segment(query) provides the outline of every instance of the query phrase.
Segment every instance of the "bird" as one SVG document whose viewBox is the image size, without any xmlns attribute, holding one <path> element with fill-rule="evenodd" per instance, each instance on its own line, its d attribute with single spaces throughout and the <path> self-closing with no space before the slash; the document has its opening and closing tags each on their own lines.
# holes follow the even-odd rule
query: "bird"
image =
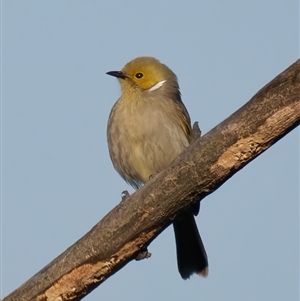
<svg viewBox="0 0 300 301">
<path fill-rule="evenodd" d="M 120 71 L 110 71 L 105 74 L 118 78 L 121 88 L 121 95 L 112 108 L 108 119 L 107 130 L 107 140 L 110 157 L 114 167 L 121 177 L 135 189 L 139 189 L 154 175 L 168 167 L 173 160 L 189 146 L 192 140 L 191 136 L 192 132 L 190 117 L 188 112 L 182 101 L 180 90 L 176 74 L 168 67 L 154 57 L 142 56 L 129 61 Z M 208 276 L 208 261 L 206 252 L 194 218 L 198 214 L 200 207 L 200 201 L 178 215 L 173 221 L 177 256 L 177 264 L 180 275 L 184 279 L 188 279 L 194 273 L 204 277 Z"/>
</svg>

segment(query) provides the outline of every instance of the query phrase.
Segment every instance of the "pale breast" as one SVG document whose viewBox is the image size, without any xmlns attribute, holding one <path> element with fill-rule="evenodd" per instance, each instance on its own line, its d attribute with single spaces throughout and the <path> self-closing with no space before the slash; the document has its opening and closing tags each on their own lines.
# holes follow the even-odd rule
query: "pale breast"
<svg viewBox="0 0 300 301">
<path fill-rule="evenodd" d="M 126 181 L 136 188 L 148 181 L 150 176 L 159 172 L 167 167 L 189 144 L 187 137 L 180 125 L 180 122 L 176 122 L 176 109 L 173 101 L 161 102 L 149 99 L 125 104 L 122 100 L 117 102 L 113 108 L 108 123 L 108 130 L 107 135 L 110 155 L 115 168 Z"/>
</svg>

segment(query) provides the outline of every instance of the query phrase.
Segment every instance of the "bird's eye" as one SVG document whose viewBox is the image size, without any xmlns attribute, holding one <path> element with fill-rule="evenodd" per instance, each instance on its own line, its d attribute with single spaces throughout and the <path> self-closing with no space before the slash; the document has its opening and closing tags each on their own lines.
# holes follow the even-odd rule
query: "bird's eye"
<svg viewBox="0 0 300 301">
<path fill-rule="evenodd" d="M 144 76 L 143 73 L 138 72 L 138 73 L 135 74 L 135 77 L 138 79 L 142 78 Z"/>
</svg>

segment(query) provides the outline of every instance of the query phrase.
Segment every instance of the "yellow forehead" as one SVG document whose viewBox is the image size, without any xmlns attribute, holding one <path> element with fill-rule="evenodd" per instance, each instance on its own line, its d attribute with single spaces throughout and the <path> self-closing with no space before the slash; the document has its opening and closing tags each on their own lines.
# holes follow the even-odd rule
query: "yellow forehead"
<svg viewBox="0 0 300 301">
<path fill-rule="evenodd" d="M 152 57 L 140 57 L 133 60 L 128 63 L 123 67 L 122 72 L 131 80 L 142 89 L 148 89 L 150 88 L 159 82 L 165 80 L 172 78 L 176 79 L 175 74 L 165 65 L 161 63 L 156 59 Z"/>
</svg>

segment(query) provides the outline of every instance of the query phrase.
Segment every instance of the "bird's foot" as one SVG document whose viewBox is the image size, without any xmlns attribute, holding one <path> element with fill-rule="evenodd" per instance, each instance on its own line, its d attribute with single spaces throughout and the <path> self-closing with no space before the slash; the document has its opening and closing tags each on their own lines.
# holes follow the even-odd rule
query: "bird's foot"
<svg viewBox="0 0 300 301">
<path fill-rule="evenodd" d="M 149 176 L 149 179 L 150 181 L 154 178 L 160 173 L 158 172 L 155 173 Z"/>
<path fill-rule="evenodd" d="M 123 201 L 129 197 L 130 195 L 128 191 L 127 190 L 123 190 L 125 191 L 122 191 L 121 195 L 122 201 Z"/>
<path fill-rule="evenodd" d="M 201 130 L 200 130 L 198 122 L 195 122 L 193 125 L 191 136 L 192 140 L 192 143 L 196 141 L 194 140 L 196 140 L 201 137 Z"/>
<path fill-rule="evenodd" d="M 147 248 L 145 248 L 141 250 L 136 257 L 135 260 L 138 261 L 151 257 L 152 254 L 149 252 L 148 252 Z"/>
</svg>

